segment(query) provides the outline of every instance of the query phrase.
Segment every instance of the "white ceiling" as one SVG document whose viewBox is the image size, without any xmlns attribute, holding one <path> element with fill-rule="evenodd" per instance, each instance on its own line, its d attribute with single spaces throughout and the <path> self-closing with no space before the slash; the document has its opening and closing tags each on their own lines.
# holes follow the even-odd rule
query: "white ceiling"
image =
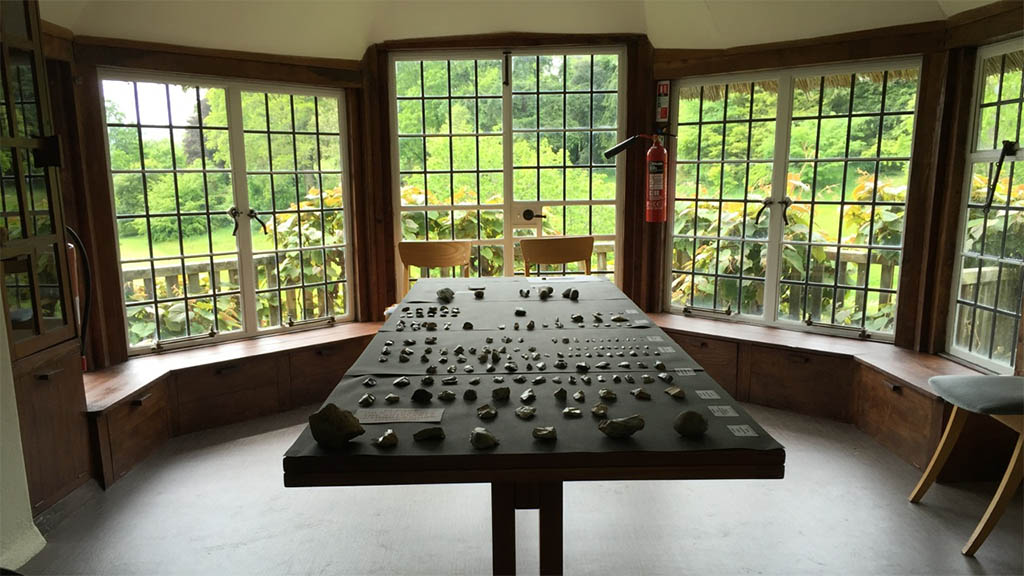
<svg viewBox="0 0 1024 576">
<path fill-rule="evenodd" d="M 503 0 L 151 0 L 41 0 L 42 18 L 68 28 L 78 35 L 103 36 L 201 47 L 304 56 L 360 59 L 367 46 L 378 41 L 409 38 L 514 31 L 560 33 L 646 33 L 656 48 L 719 48 L 798 39 L 910 23 L 937 20 L 986 4 L 992 0 Z"/>
</svg>

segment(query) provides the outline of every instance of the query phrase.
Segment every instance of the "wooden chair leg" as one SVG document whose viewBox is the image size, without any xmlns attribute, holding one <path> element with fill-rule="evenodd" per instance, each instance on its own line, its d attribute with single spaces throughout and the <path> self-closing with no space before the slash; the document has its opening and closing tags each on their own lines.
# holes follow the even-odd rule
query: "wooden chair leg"
<svg viewBox="0 0 1024 576">
<path fill-rule="evenodd" d="M 998 488 L 989 506 L 974 532 L 961 552 L 967 556 L 973 556 L 984 542 L 995 526 L 1013 497 L 1022 480 L 1022 465 L 1024 465 L 1024 455 L 1021 450 L 1024 446 L 1024 435 L 1020 435 L 1018 439 L 1008 467 Z"/>
<path fill-rule="evenodd" d="M 934 482 L 947 460 L 954 447 L 968 417 L 968 413 L 954 406 L 947 426 L 930 462 L 924 472 L 917 485 L 909 496 L 909 501 L 913 503 L 919 502 L 926 492 Z"/>
</svg>

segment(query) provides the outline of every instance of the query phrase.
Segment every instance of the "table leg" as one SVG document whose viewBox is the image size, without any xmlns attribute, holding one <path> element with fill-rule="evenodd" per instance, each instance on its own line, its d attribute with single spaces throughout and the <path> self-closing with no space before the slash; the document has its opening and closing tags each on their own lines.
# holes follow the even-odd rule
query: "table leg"
<svg viewBox="0 0 1024 576">
<path fill-rule="evenodd" d="M 492 568 L 495 575 L 511 575 L 516 573 L 515 528 L 515 485 L 511 483 L 491 483 L 492 546 Z"/>
<path fill-rule="evenodd" d="M 561 482 L 549 482 L 540 484 L 539 506 L 540 570 L 540 575 L 557 575 L 563 573 L 563 488 Z"/>
</svg>

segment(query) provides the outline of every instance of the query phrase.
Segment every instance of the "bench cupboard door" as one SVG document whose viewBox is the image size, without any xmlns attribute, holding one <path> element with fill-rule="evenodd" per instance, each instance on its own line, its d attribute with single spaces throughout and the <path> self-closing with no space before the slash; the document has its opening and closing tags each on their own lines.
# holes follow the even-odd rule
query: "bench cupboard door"
<svg viewBox="0 0 1024 576">
<path fill-rule="evenodd" d="M 859 376 L 855 396 L 854 422 L 859 429 L 872 436 L 881 444 L 909 462 L 920 468 L 928 463 L 942 431 L 943 404 L 941 400 L 929 397 L 872 368 L 861 365 L 858 369 Z"/>
<path fill-rule="evenodd" d="M 149 455 L 169 438 L 171 431 L 167 380 L 162 380 L 135 394 L 125 401 L 111 409 L 106 414 L 109 438 L 112 473 L 115 480 L 121 477 L 134 465 Z"/>
<path fill-rule="evenodd" d="M 669 335 L 720 385 L 733 397 L 737 398 L 737 368 L 738 348 L 735 342 L 706 337 L 675 333 Z"/>
<path fill-rule="evenodd" d="M 331 343 L 295 351 L 289 353 L 290 369 L 290 401 L 292 407 L 296 407 L 314 404 L 321 404 L 328 396 L 365 348 L 371 337 L 366 337 L 348 341 Z"/>
<path fill-rule="evenodd" d="M 846 422 L 851 421 L 852 386 L 854 363 L 853 359 L 820 354 L 792 351 L 788 349 L 751 345 L 750 362 L 749 402 Z"/>
<path fill-rule="evenodd" d="M 174 377 L 174 389 L 176 398 L 175 423 L 175 433 L 181 434 L 255 418 L 280 411 L 286 402 L 281 400 L 282 390 L 287 399 L 288 367 L 288 355 L 276 354 L 234 360 L 178 371 Z"/>
</svg>

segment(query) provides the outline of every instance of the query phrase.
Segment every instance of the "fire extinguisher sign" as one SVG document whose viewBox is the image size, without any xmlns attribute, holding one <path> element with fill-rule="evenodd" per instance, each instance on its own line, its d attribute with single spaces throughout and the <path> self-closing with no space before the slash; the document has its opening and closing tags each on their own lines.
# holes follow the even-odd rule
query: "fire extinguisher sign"
<svg viewBox="0 0 1024 576">
<path fill-rule="evenodd" d="M 664 202 L 664 161 L 649 161 L 648 188 L 651 191 L 652 201 L 656 201 Z"/>
<path fill-rule="evenodd" d="M 667 123 L 669 119 L 670 93 L 670 81 L 664 80 L 657 83 L 656 109 L 657 113 L 656 117 L 656 121 L 662 123 Z"/>
</svg>

